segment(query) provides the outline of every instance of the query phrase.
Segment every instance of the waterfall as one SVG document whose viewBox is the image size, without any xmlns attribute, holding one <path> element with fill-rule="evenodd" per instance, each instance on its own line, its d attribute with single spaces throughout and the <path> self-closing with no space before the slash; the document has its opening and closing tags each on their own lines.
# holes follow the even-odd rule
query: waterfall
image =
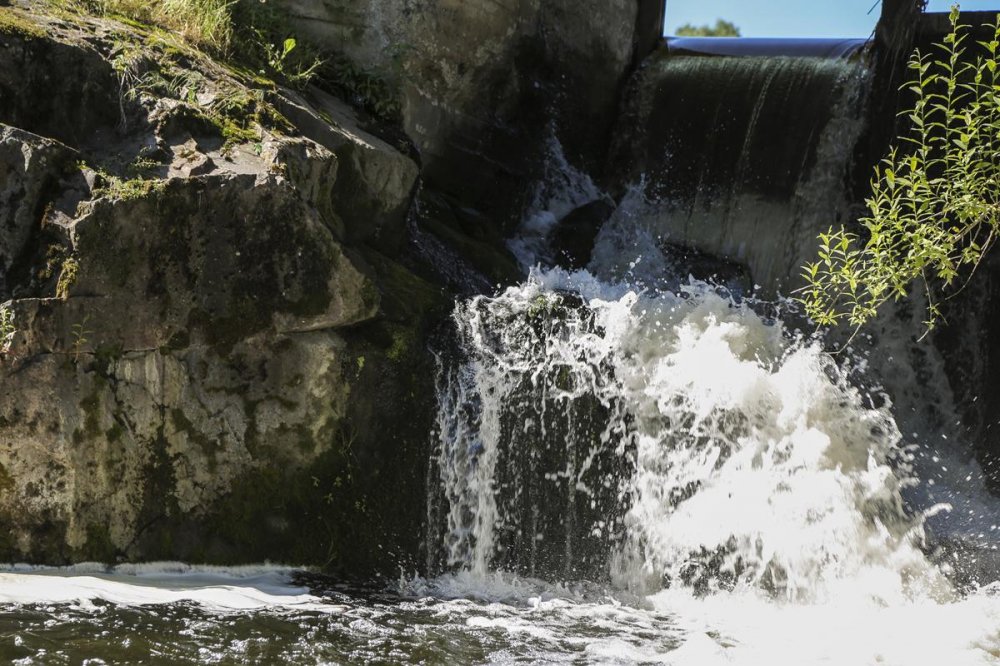
<svg viewBox="0 0 1000 666">
<path fill-rule="evenodd" d="M 959 429 L 939 350 L 914 345 L 921 303 L 905 301 L 834 356 L 781 295 L 815 247 L 815 233 L 851 215 L 844 182 L 861 125 L 866 72 L 858 63 L 810 58 L 674 58 L 648 64 L 628 118 L 642 122 L 618 139 L 632 162 L 621 170 L 616 209 L 598 234 L 585 270 L 554 268 L 546 238 L 570 209 L 607 196 L 552 145 L 548 176 L 511 247 L 530 270 L 523 283 L 457 303 L 452 314 L 453 337 L 439 355 L 438 422 L 433 444 L 428 545 L 434 578 L 401 581 L 407 594 L 529 605 L 537 637 L 549 641 L 569 619 L 596 612 L 622 637 L 633 627 L 656 627 L 639 639 L 611 640 L 587 652 L 588 659 L 680 663 L 987 663 L 996 653 L 997 534 L 1000 513 Z M 715 283 L 692 278 L 691 246 L 704 264 L 716 262 Z M 731 264 L 743 263 L 761 287 L 751 291 Z M 651 612 L 638 621 L 626 607 Z"/>
<path fill-rule="evenodd" d="M 614 371 L 615 344 L 602 317 L 588 307 L 577 293 L 543 289 L 539 281 L 530 281 L 494 299 L 479 297 L 458 306 L 454 315 L 464 360 L 441 374 L 439 467 L 450 509 L 448 513 L 447 562 L 483 573 L 498 565 L 530 575 L 547 575 L 565 578 L 599 577 L 612 536 L 620 530 L 624 479 L 630 466 L 631 427 Z"/>
<path fill-rule="evenodd" d="M 900 491 L 908 481 L 907 453 L 896 446 L 901 438 L 886 403 L 851 386 L 844 372 L 814 343 L 793 335 L 778 321 L 764 319 L 746 302 L 738 304 L 705 283 L 688 284 L 677 292 L 633 289 L 628 283 L 605 283 L 587 272 L 536 271 L 528 281 L 495 297 L 477 297 L 455 309 L 463 360 L 442 374 L 439 458 L 448 512 L 448 563 L 483 573 L 495 568 L 572 580 L 602 574 L 623 588 L 645 593 L 676 584 L 707 592 L 752 585 L 789 598 L 820 598 L 841 582 L 866 576 L 881 583 L 870 592 L 894 599 L 916 585 L 931 590 L 942 583 L 923 555 L 921 517 L 906 510 Z"/>
<path fill-rule="evenodd" d="M 640 595 L 678 586 L 702 594 L 751 588 L 789 600 L 821 600 L 864 581 L 865 592 L 884 601 L 951 594 L 924 530 L 929 520 L 939 528 L 935 545 L 978 529 L 981 520 L 948 520 L 948 509 L 958 504 L 986 517 L 979 495 L 962 496 L 953 475 L 982 484 L 967 463 L 947 454 L 951 483 L 937 487 L 920 479 L 938 461 L 915 431 L 940 433 L 948 400 L 933 399 L 917 377 L 943 379 L 934 350 L 917 364 L 900 327 L 914 322 L 892 315 L 835 362 L 818 341 L 801 333 L 777 293 L 815 247 L 815 233 L 845 216 L 848 206 L 843 184 L 862 121 L 860 107 L 867 76 L 862 65 L 834 58 L 669 58 L 650 65 L 645 84 L 672 124 L 644 126 L 645 144 L 634 159 L 641 168 L 597 238 L 588 270 L 572 272 L 550 267 L 545 237 L 567 211 L 604 196 L 589 177 L 570 166 L 555 141 L 536 202 L 511 246 L 531 272 L 526 281 L 499 294 L 474 297 L 456 305 L 454 350 L 440 358 L 438 425 L 432 476 L 441 483 L 429 496 L 437 535 L 429 545 L 437 569 L 464 570 L 480 576 L 501 570 L 551 580 L 600 580 Z M 688 277 L 686 260 L 669 250 L 674 242 L 745 262 L 771 301 L 751 299 L 738 285 L 701 283 Z M 883 383 L 902 399 L 905 438 Z M 879 340 L 892 338 L 894 354 L 871 354 Z M 917 418 L 923 404 L 936 415 L 933 422 Z M 675 146 L 680 137 L 695 137 L 702 145 Z M 714 132 L 695 132 L 697 123 L 712 125 Z"/>
<path fill-rule="evenodd" d="M 641 72 L 628 110 L 619 126 L 612 164 L 622 184 L 643 183 L 643 195 L 652 203 L 641 222 L 658 238 L 746 264 L 754 280 L 770 296 L 791 291 L 803 259 L 814 254 L 817 234 L 848 219 L 851 207 L 844 186 L 856 142 L 864 126 L 864 99 L 870 75 L 862 63 L 852 60 L 805 57 L 707 57 L 671 56 L 664 53 L 653 58 Z"/>
</svg>

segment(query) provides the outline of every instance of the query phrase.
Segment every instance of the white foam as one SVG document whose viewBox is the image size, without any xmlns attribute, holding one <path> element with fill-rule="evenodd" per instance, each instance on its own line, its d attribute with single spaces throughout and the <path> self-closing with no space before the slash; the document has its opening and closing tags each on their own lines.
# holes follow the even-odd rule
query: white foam
<svg viewBox="0 0 1000 666">
<path fill-rule="evenodd" d="M 924 554 L 924 515 L 905 506 L 902 493 L 913 483 L 888 401 L 874 409 L 818 344 L 797 338 L 773 321 L 697 282 L 676 293 L 645 288 L 585 271 L 534 270 L 529 280 L 493 298 L 480 298 L 455 310 L 470 358 L 462 375 L 482 403 L 483 420 L 446 442 L 450 452 L 465 450 L 465 466 L 449 475 L 449 497 L 460 502 L 449 527 L 466 544 L 452 563 L 476 563 L 470 569 L 421 584 L 423 592 L 441 599 L 471 599 L 537 611 L 536 621 L 571 626 L 581 617 L 615 616 L 598 638 L 581 636 L 568 629 L 558 640 L 581 645 L 588 659 L 604 663 L 737 664 L 980 664 L 1000 661 L 1000 604 L 990 588 L 963 597 Z M 486 461 L 502 440 L 496 417 L 522 377 L 540 377 L 559 365 L 580 376 L 604 373 L 588 381 L 568 383 L 606 404 L 625 404 L 635 436 L 636 468 L 627 520 L 629 539 L 613 564 L 614 596 L 633 607 L 623 612 L 619 603 L 596 593 L 490 572 L 495 526 L 505 524 L 495 495 L 511 491 L 498 486 Z M 542 342 L 526 340 L 524 322 L 558 301 L 567 290 L 584 299 L 583 315 L 559 310 L 560 324 L 544 330 Z M 679 627 L 677 645 L 665 646 L 652 631 L 625 637 L 631 627 L 669 613 Z M 513 635 L 527 630 L 498 609 L 493 628 L 507 627 Z M 471 486 L 463 471 L 478 475 Z"/>
<path fill-rule="evenodd" d="M 461 622 L 467 630 L 504 631 L 510 641 L 532 640 L 539 649 L 538 659 L 555 662 L 581 653 L 589 663 L 614 664 L 659 663 L 680 666 L 770 666 L 790 664 L 797 666 L 843 665 L 918 666 L 924 664 L 956 666 L 978 666 L 1000 662 L 1000 604 L 993 589 L 986 589 L 959 600 L 941 603 L 925 597 L 886 604 L 857 594 L 820 603 L 784 602 L 753 589 L 700 597 L 683 588 L 664 590 L 641 599 L 627 598 L 627 603 L 592 589 L 583 591 L 495 572 L 482 577 L 463 572 L 431 580 L 413 579 L 403 591 L 416 597 L 433 596 L 435 613 Z"/>
<path fill-rule="evenodd" d="M 1000 653 L 1000 605 L 990 593 L 982 593 L 957 602 L 939 603 L 927 599 L 884 605 L 857 599 L 836 601 L 822 604 L 784 604 L 752 594 L 718 595 L 697 599 L 682 591 L 671 590 L 650 597 L 655 607 L 675 612 L 684 622 L 687 639 L 669 663 L 704 666 L 719 664 L 749 666 L 843 664 L 877 664 L 887 666 L 913 666 L 921 664 L 947 664 L 951 666 L 967 666 L 997 663 Z"/>
<path fill-rule="evenodd" d="M 605 283 L 586 272 L 534 271 L 530 280 L 494 298 L 479 297 L 455 310 L 463 341 L 472 354 L 460 380 L 466 387 L 462 403 L 474 399 L 482 405 L 478 421 L 445 433 L 443 474 L 451 500 L 450 529 L 455 543 L 464 544 L 452 553 L 452 563 L 468 562 L 479 575 L 488 572 L 495 545 L 494 528 L 502 520 L 495 496 L 517 488 L 498 488 L 494 475 L 498 452 L 506 440 L 500 416 L 525 377 L 541 377 L 551 371 L 567 371 L 579 380 L 570 383 L 569 398 L 592 394 L 604 405 L 621 404 L 634 428 L 637 466 L 627 520 L 632 552 L 623 553 L 616 574 L 621 585 L 639 591 L 666 578 L 676 582 L 689 577 L 692 566 L 702 566 L 694 555 L 720 553 L 708 577 L 726 575 L 743 584 L 768 586 L 777 593 L 809 600 L 859 586 L 881 599 L 904 598 L 919 584 L 931 595 L 948 594 L 949 587 L 921 554 L 922 522 L 906 513 L 900 493 L 907 470 L 889 463 L 900 436 L 887 407 L 872 410 L 818 345 L 794 340 L 778 322 L 764 321 L 747 304 L 737 305 L 701 282 L 688 285 L 679 292 L 637 291 L 623 283 Z M 544 333 L 540 342 L 529 320 L 540 308 L 557 307 L 561 293 L 571 288 L 585 300 L 585 313 L 561 312 L 561 324 Z"/>
<path fill-rule="evenodd" d="M 98 600 L 126 606 L 141 606 L 190 602 L 210 610 L 233 611 L 280 609 L 328 613 L 342 610 L 309 593 L 309 589 L 291 584 L 292 568 L 266 565 L 238 567 L 198 566 L 166 562 L 109 567 L 94 563 L 85 563 L 63 568 L 51 568 L 26 565 L 15 565 L 0 569 L 0 603 L 25 605 L 32 604 L 69 604 L 85 608 Z"/>
</svg>

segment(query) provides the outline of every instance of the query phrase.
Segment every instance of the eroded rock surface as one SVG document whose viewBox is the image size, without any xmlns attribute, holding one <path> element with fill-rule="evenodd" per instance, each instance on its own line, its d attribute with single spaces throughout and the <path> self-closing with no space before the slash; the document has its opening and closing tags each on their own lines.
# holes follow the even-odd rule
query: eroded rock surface
<svg viewBox="0 0 1000 666">
<path fill-rule="evenodd" d="M 300 93 L 253 81 L 150 33 L 105 20 L 51 18 L 16 9 L 0 9 L 38 26 L 41 33 L 0 32 L 0 295 L 17 328 L 0 361 L 0 559 L 56 563 L 86 559 L 175 559 L 222 562 L 274 559 L 364 573 L 403 561 L 420 547 L 422 509 L 411 500 L 421 493 L 433 394 L 432 364 L 423 342 L 425 328 L 446 305 L 441 291 L 398 262 L 406 241 L 406 220 L 420 170 L 414 160 L 362 128 L 347 105 L 317 90 Z"/>
<path fill-rule="evenodd" d="M 50 200 L 53 186 L 60 180 L 62 173 L 68 166 L 74 151 L 57 142 L 0 123 L 0 301 L 8 290 L 8 276 L 23 257 L 36 230 L 36 221 L 41 210 Z"/>
</svg>

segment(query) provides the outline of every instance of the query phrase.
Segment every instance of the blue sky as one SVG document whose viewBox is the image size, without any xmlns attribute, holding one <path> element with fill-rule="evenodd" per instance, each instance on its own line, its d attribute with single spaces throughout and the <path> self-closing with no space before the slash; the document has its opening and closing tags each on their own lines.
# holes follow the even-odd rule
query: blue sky
<svg viewBox="0 0 1000 666">
<path fill-rule="evenodd" d="M 872 10 L 877 0 L 666 0 L 665 33 L 672 34 L 677 27 L 686 23 L 700 24 L 713 24 L 717 18 L 723 18 L 736 24 L 746 37 L 866 37 L 871 34 L 880 11 L 880 3 Z M 963 10 L 1000 10 L 1000 0 L 965 0 L 959 3 Z M 949 11 L 952 0 L 930 0 L 928 11 Z"/>
</svg>

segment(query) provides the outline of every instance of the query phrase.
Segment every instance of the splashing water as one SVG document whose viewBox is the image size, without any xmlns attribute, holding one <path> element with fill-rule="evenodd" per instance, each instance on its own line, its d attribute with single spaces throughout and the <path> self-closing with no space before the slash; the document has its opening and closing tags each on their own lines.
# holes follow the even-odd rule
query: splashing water
<svg viewBox="0 0 1000 666">
<path fill-rule="evenodd" d="M 500 571 L 555 580 L 604 581 L 606 593 L 648 612 L 675 613 L 674 646 L 666 652 L 645 652 L 653 643 L 602 644 L 593 660 L 662 660 L 678 664 L 732 663 L 991 663 L 1000 648 L 1000 609 L 989 586 L 963 599 L 924 554 L 924 511 L 908 510 L 902 494 L 915 481 L 886 397 L 860 391 L 817 342 L 805 340 L 703 282 L 686 285 L 677 292 L 635 289 L 625 282 L 603 282 L 586 272 L 535 271 L 529 280 L 494 297 L 478 297 L 455 308 L 462 361 L 442 375 L 440 467 L 444 500 L 449 505 L 446 563 L 460 572 L 403 586 L 414 593 L 497 600 L 512 604 L 545 597 L 538 589 L 600 614 L 609 602 Z"/>
<path fill-rule="evenodd" d="M 869 361 L 828 356 L 819 341 L 805 338 L 781 321 L 782 304 L 734 298 L 729 290 L 685 278 L 683 266 L 673 266 L 653 230 L 641 222 L 649 217 L 641 186 L 632 190 L 599 236 L 588 271 L 534 268 L 526 281 L 495 296 L 479 296 L 455 306 L 456 351 L 441 358 L 439 440 L 435 461 L 442 488 L 429 499 L 443 522 L 438 578 L 402 581 L 404 594 L 528 609 L 508 630 L 551 632 L 551 618 L 608 614 L 609 637 L 587 641 L 584 660 L 597 663 L 752 664 L 797 663 L 980 664 L 1000 661 L 1000 608 L 991 579 L 981 579 L 971 592 L 958 592 L 932 556 L 925 526 L 949 509 L 921 491 L 919 451 L 900 435 L 889 396 L 857 383 Z M 631 633 L 636 622 L 647 622 L 648 632 Z"/>
<path fill-rule="evenodd" d="M 628 506 L 619 520 L 628 536 L 615 545 L 617 582 L 642 593 L 677 581 L 704 590 L 758 585 L 791 598 L 822 599 L 829 584 L 882 566 L 899 573 L 898 586 L 878 592 L 895 597 L 918 580 L 932 586 L 936 577 L 919 550 L 922 524 L 905 510 L 899 493 L 907 465 L 894 448 L 899 436 L 887 408 L 872 409 L 816 344 L 792 340 L 779 322 L 764 322 L 747 304 L 737 305 L 704 283 L 686 286 L 681 292 L 637 292 L 624 285 L 604 285 L 586 273 L 569 274 L 558 270 L 540 274 L 494 298 L 481 297 L 459 307 L 455 316 L 468 359 L 454 374 L 441 414 L 454 420 L 442 430 L 445 491 L 451 502 L 449 561 L 484 573 L 503 546 L 498 542 L 510 518 L 499 509 L 503 496 L 541 492 L 536 485 L 560 483 L 567 503 L 583 503 L 602 494 L 586 482 L 589 475 L 616 490 L 615 503 Z M 535 482 L 497 468 L 503 459 L 514 465 L 537 454 L 530 430 L 556 430 L 569 452 L 559 479 L 544 474 Z M 562 422 L 583 403 L 602 407 L 599 427 L 581 437 Z M 477 403 L 470 420 L 453 409 L 458 393 L 463 404 Z M 533 406 L 523 402 L 526 386 L 546 396 Z M 571 534 L 558 546 L 566 551 L 572 544 Z M 556 536 L 534 532 L 536 542 Z M 519 430 L 506 425 L 518 421 L 529 425 Z"/>
</svg>

